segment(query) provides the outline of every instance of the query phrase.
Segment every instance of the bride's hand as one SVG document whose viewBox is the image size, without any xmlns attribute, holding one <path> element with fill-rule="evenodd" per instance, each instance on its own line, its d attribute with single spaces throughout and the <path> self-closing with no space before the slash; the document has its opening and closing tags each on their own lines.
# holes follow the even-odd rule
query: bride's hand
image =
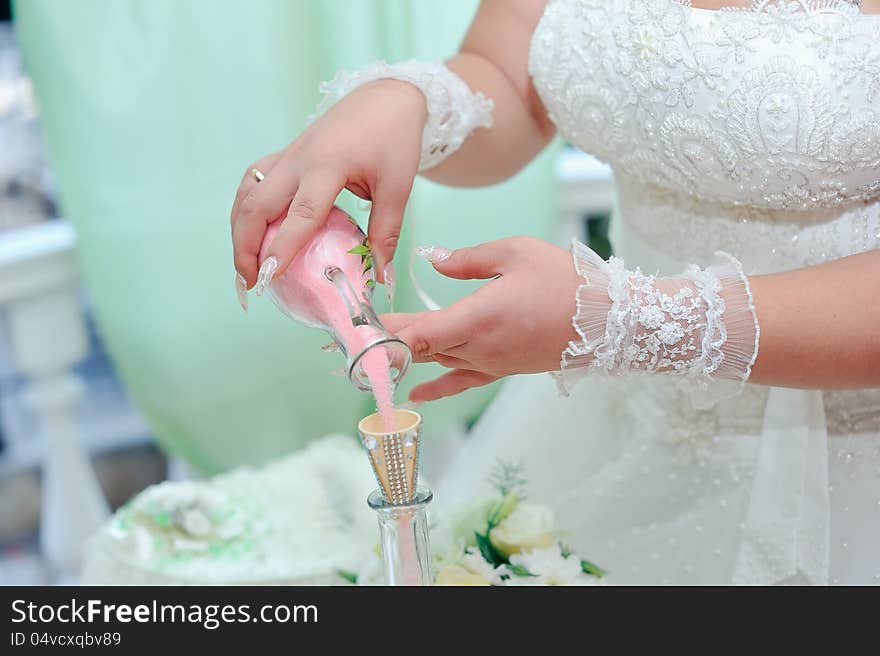
<svg viewBox="0 0 880 656">
<path fill-rule="evenodd" d="M 435 361 L 454 370 L 436 379 L 413 388 L 409 399 L 419 402 L 450 396 L 511 374 L 559 370 L 561 353 L 577 335 L 572 325 L 577 287 L 584 281 L 576 273 L 570 252 L 537 239 L 526 237 L 513 237 L 451 252 L 437 247 L 423 249 L 422 253 L 441 274 L 458 279 L 494 279 L 446 309 L 429 312 L 383 315 L 382 320 L 388 330 L 399 335 L 410 347 L 416 362 Z"/>
<path fill-rule="evenodd" d="M 268 155 L 248 166 L 237 191 L 231 214 L 235 269 L 250 288 L 257 282 L 257 257 L 267 225 L 284 216 L 284 222 L 266 254 L 277 258 L 276 276 L 281 275 L 298 252 L 325 220 L 339 192 L 344 188 L 372 202 L 369 224 L 369 235 L 380 281 L 384 281 L 384 269 L 392 259 L 397 243 L 404 210 L 419 164 L 422 133 L 426 119 L 426 104 L 422 92 L 414 86 L 395 80 L 379 80 L 360 87 L 338 102 L 282 151 Z M 258 184 L 252 169 L 258 169 L 266 177 Z"/>
</svg>

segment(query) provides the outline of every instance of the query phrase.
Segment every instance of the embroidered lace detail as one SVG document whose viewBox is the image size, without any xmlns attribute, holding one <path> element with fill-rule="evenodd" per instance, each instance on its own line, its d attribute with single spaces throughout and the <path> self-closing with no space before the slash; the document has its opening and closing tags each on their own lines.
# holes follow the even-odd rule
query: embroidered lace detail
<svg viewBox="0 0 880 656">
<path fill-rule="evenodd" d="M 706 201 L 702 202 L 689 196 L 640 183 L 625 176 L 619 176 L 616 181 L 619 192 L 621 216 L 629 231 L 630 239 L 636 237 L 665 258 L 677 261 L 685 253 L 688 260 L 701 263 L 709 262 L 716 251 L 723 250 L 735 253 L 747 271 L 753 274 L 773 273 L 818 264 L 842 257 L 880 248 L 880 201 L 840 211 L 826 208 L 797 212 L 764 209 Z"/>
<path fill-rule="evenodd" d="M 862 0 L 753 0 L 748 7 L 724 7 L 719 11 L 750 11 L 754 12 L 781 13 L 785 15 L 791 15 L 799 13 L 827 13 L 831 12 L 848 13 L 859 13 Z M 678 4 L 688 7 L 692 6 L 692 0 L 672 0 Z"/>
<path fill-rule="evenodd" d="M 465 82 L 443 64 L 409 61 L 391 65 L 380 61 L 354 72 L 340 70 L 332 80 L 321 84 L 320 90 L 324 97 L 319 105 L 315 116 L 319 116 L 340 99 L 362 85 L 380 79 L 395 79 L 407 82 L 419 88 L 426 98 L 428 116 L 422 139 L 422 150 L 419 170 L 427 170 L 437 165 L 461 147 L 466 138 L 478 127 L 492 127 L 493 101 L 480 92 L 473 93 Z"/>
<path fill-rule="evenodd" d="M 631 371 L 674 373 L 689 380 L 696 406 L 709 405 L 732 392 L 737 392 L 750 374 L 759 345 L 759 328 L 747 279 L 738 261 L 726 254 L 719 252 L 720 264 L 706 269 L 692 265 L 679 277 L 659 278 L 626 269 L 622 260 L 614 257 L 606 263 L 585 245 L 574 241 L 573 252 L 576 270 L 586 281 L 577 290 L 577 311 L 572 323 L 582 340 L 571 343 L 562 355 L 557 381 L 563 394 L 588 370 L 618 375 Z M 738 386 L 718 394 L 713 383 L 720 380 L 734 381 Z"/>
<path fill-rule="evenodd" d="M 557 0 L 549 5 L 532 41 L 529 66 L 537 89 L 559 131 L 574 144 L 610 163 L 618 173 L 641 183 L 687 195 L 701 202 L 715 202 L 773 210 L 808 211 L 851 208 L 880 198 L 880 40 L 876 39 L 880 16 L 861 14 L 854 3 L 785 1 L 755 3 L 751 10 L 694 11 L 673 0 Z"/>
</svg>

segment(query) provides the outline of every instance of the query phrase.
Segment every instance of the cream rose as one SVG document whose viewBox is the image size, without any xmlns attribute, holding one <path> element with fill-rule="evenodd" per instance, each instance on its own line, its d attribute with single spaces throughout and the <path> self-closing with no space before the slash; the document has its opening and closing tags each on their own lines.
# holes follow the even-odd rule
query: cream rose
<svg viewBox="0 0 880 656">
<path fill-rule="evenodd" d="M 439 570 L 436 575 L 435 584 L 439 586 L 487 586 L 491 585 L 489 580 L 480 574 L 473 572 L 459 564 L 452 564 L 444 567 Z"/>
<path fill-rule="evenodd" d="M 546 548 L 552 545 L 555 539 L 553 534 L 554 520 L 553 511 L 548 507 L 536 504 L 520 503 L 507 517 L 491 530 L 489 537 L 494 547 L 507 557 L 520 552 Z"/>
</svg>

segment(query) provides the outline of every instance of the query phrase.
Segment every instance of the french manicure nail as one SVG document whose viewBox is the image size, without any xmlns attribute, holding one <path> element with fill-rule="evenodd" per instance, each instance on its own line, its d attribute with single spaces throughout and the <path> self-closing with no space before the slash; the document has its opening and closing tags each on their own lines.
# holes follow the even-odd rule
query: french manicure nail
<svg viewBox="0 0 880 656">
<path fill-rule="evenodd" d="M 262 264 L 259 270 L 257 282 L 254 289 L 257 296 L 261 296 L 266 287 L 272 280 L 274 274 L 278 266 L 278 262 L 276 256 L 269 256 Z"/>
<path fill-rule="evenodd" d="M 417 247 L 415 250 L 415 254 L 433 264 L 441 263 L 447 260 L 451 256 L 452 252 L 450 249 L 439 246 L 429 246 L 427 247 Z"/>
<path fill-rule="evenodd" d="M 393 301 L 395 290 L 395 269 L 393 263 L 389 262 L 384 269 L 383 273 L 386 295 L 389 305 L 393 305 Z"/>
<path fill-rule="evenodd" d="M 424 403 L 420 401 L 407 401 L 397 405 L 398 409 L 405 410 L 415 410 L 419 408 Z"/>
<path fill-rule="evenodd" d="M 245 278 L 240 273 L 236 272 L 235 285 L 238 300 L 243 310 L 247 312 L 248 307 L 247 284 Z"/>
</svg>

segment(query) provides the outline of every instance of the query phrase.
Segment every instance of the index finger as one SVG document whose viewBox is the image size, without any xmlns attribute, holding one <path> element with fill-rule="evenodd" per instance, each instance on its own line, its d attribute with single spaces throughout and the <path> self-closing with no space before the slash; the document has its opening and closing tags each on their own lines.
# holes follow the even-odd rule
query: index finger
<svg viewBox="0 0 880 656">
<path fill-rule="evenodd" d="M 411 349 L 414 362 L 427 362 L 435 354 L 467 343 L 480 325 L 480 313 L 479 306 L 472 295 L 445 309 L 421 313 L 418 319 L 400 329 L 397 334 Z"/>
<path fill-rule="evenodd" d="M 389 333 L 394 334 L 424 317 L 425 312 L 414 312 L 412 313 L 387 313 L 379 316 L 380 321 Z"/>
<path fill-rule="evenodd" d="M 315 171 L 302 179 L 294 197 L 290 203 L 286 217 L 266 250 L 265 258 L 276 257 L 277 267 L 274 277 L 281 275 L 299 251 L 311 238 L 326 220 L 338 195 L 344 186 L 344 178 L 340 174 L 330 171 Z"/>
</svg>

